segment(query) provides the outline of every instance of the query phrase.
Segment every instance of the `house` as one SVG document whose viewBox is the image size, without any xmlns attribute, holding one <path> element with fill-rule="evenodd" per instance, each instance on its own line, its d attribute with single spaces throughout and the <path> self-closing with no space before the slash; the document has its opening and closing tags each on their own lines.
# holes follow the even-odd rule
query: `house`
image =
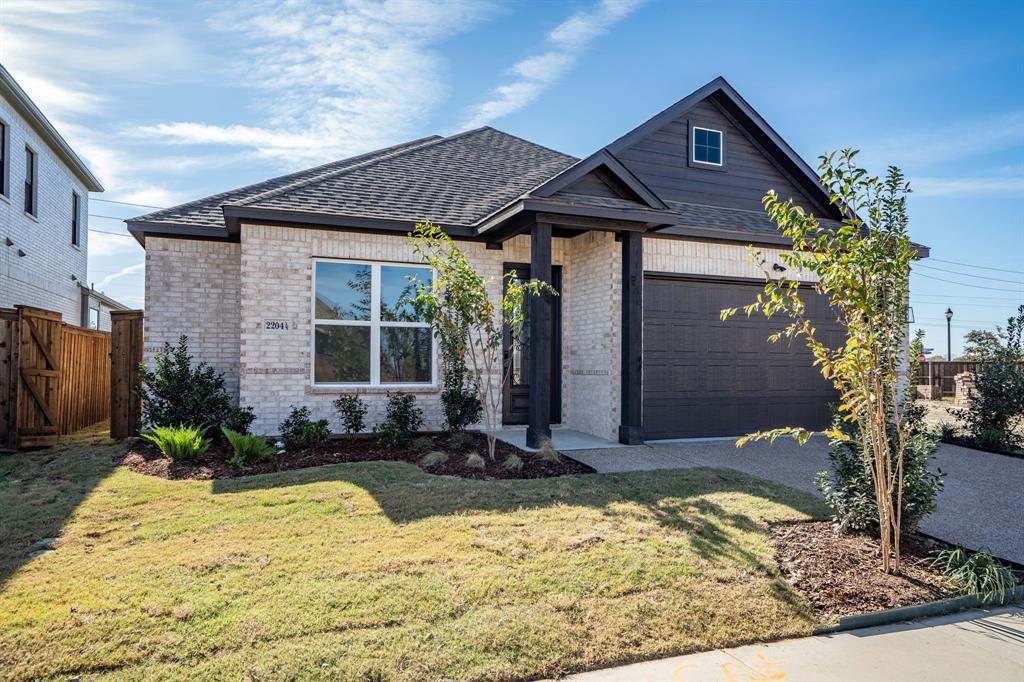
<svg viewBox="0 0 1024 682">
<path fill-rule="evenodd" d="M 124 308 L 120 304 L 86 287 L 87 267 L 89 192 L 103 192 L 103 186 L 6 69 L 0 64 L 0 235 L 3 251 L 0 255 L 0 309 L 20 304 L 61 312 L 63 322 L 89 327 L 91 310 Z M 109 329 L 109 318 L 100 313 L 96 320 L 100 328 Z"/>
<path fill-rule="evenodd" d="M 835 226 L 841 218 L 812 170 L 725 80 L 719 77 L 582 160 L 488 127 L 419 139 L 141 216 L 127 223 L 146 251 L 146 353 L 149 358 L 166 342 L 188 334 L 194 354 L 226 374 L 231 390 L 257 413 L 256 430 L 273 433 L 292 405 L 307 405 L 337 426 L 331 403 L 340 393 L 360 393 L 370 405 L 370 424 L 382 416 L 387 391 L 415 392 L 430 427 L 441 427 L 436 349 L 425 324 L 403 309 L 399 294 L 407 275 L 430 276 L 413 255 L 405 237 L 415 223 L 428 219 L 442 226 L 492 284 L 496 297 L 505 271 L 552 282 L 561 295 L 531 300 L 531 334 L 522 348 L 506 348 L 513 379 L 504 387 L 502 412 L 505 425 L 527 424 L 529 442 L 536 443 L 555 425 L 626 443 L 652 439 L 729 436 L 781 425 L 825 426 L 835 393 L 811 365 L 803 344 L 769 343 L 765 338 L 781 324 L 754 317 L 719 321 L 719 310 L 753 301 L 764 274 L 748 262 L 747 244 L 756 244 L 774 265 L 788 245 L 762 210 L 761 197 L 771 188 Z M 810 315 L 824 334 L 842 335 L 823 301 L 809 296 Z"/>
</svg>

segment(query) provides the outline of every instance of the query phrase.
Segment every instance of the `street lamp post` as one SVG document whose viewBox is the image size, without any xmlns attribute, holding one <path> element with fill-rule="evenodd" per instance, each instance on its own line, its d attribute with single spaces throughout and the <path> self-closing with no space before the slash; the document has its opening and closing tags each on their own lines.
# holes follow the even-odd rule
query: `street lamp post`
<svg viewBox="0 0 1024 682">
<path fill-rule="evenodd" d="M 950 361 L 952 360 L 951 349 L 951 320 L 953 316 L 953 311 L 948 306 L 945 312 L 945 316 L 947 321 L 947 360 Z"/>
</svg>

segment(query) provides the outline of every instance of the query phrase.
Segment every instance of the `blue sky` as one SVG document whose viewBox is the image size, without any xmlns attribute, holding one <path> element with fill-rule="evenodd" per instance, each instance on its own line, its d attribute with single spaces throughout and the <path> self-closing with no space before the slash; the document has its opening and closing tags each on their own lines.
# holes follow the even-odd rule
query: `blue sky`
<svg viewBox="0 0 1024 682">
<path fill-rule="evenodd" d="M 905 168 L 916 191 L 910 204 L 912 236 L 933 250 L 912 278 L 912 305 L 929 346 L 945 351 L 945 308 L 954 309 L 954 354 L 964 331 L 1000 324 L 1024 298 L 1024 5 L 1013 3 L 640 2 L 628 0 L 517 3 L 476 0 L 389 2 L 137 2 L 114 0 L 0 1 L 0 59 L 104 181 L 108 192 L 93 198 L 162 207 L 411 138 L 487 124 L 580 157 L 594 151 L 719 74 L 725 76 L 805 159 L 844 146 L 860 147 L 863 162 L 880 174 L 890 162 Z M 90 277 L 100 289 L 134 306 L 142 303 L 143 251 L 125 233 L 121 219 L 148 209 L 93 200 L 90 210 Z"/>
</svg>

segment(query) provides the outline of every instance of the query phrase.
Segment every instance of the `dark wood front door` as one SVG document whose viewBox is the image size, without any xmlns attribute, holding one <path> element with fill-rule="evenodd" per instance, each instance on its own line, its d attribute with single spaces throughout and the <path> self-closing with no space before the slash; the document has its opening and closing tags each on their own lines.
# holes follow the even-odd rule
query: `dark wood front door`
<svg viewBox="0 0 1024 682">
<path fill-rule="evenodd" d="M 520 343 L 513 349 L 508 328 L 505 329 L 503 346 L 505 369 L 511 368 L 508 381 L 503 385 L 503 423 L 507 425 L 526 424 L 528 419 L 529 391 L 529 349 L 530 339 L 529 298 L 524 303 L 524 327 Z M 552 297 L 552 341 L 551 385 L 552 389 L 550 422 L 554 424 L 561 423 L 561 296 Z M 505 263 L 504 272 L 515 272 L 517 278 L 524 281 L 530 279 L 530 266 L 526 264 L 513 264 Z M 561 266 L 552 266 L 552 286 L 561 294 Z"/>
</svg>

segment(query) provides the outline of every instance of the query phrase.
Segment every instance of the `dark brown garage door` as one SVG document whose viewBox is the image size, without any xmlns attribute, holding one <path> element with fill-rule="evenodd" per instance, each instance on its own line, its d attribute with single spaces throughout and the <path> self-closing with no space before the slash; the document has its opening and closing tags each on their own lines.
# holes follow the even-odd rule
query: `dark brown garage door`
<svg viewBox="0 0 1024 682">
<path fill-rule="evenodd" d="M 801 339 L 771 343 L 766 337 L 785 326 L 787 318 L 766 319 L 759 313 L 748 318 L 742 312 L 727 321 L 720 321 L 720 310 L 752 303 L 762 285 L 718 280 L 702 281 L 647 275 L 644 286 L 644 318 L 643 431 L 646 439 L 734 436 L 781 426 L 825 427 L 830 421 L 828 403 L 836 401 L 837 393 L 811 364 L 810 353 Z M 803 294 L 809 313 L 824 341 L 832 345 L 842 338 L 842 331 L 830 313 L 824 299 L 808 291 Z"/>
</svg>

